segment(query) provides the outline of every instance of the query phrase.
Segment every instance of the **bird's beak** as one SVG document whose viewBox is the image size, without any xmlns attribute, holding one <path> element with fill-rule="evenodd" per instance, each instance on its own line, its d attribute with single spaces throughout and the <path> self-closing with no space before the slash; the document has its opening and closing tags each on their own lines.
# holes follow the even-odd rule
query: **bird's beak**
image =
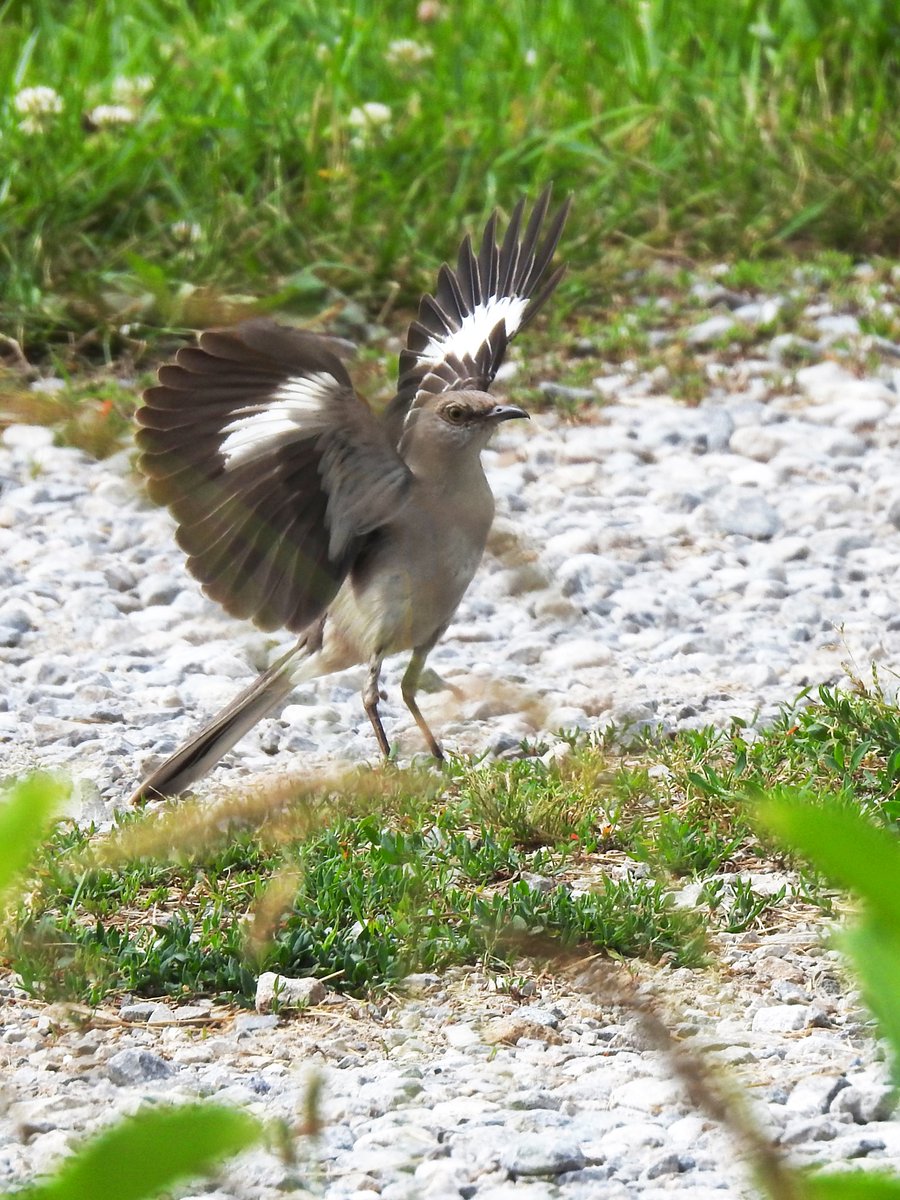
<svg viewBox="0 0 900 1200">
<path fill-rule="evenodd" d="M 498 423 L 506 420 L 523 418 L 530 419 L 528 412 L 518 406 L 507 404 L 498 404 L 485 414 L 487 420 Z"/>
</svg>

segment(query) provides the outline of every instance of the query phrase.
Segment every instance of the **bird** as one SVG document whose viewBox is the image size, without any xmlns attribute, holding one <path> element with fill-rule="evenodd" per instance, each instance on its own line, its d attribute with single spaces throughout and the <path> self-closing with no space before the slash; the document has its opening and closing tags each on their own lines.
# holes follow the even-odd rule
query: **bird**
<svg viewBox="0 0 900 1200">
<path fill-rule="evenodd" d="M 525 197 L 517 201 L 500 242 L 497 211 L 490 216 L 476 252 L 468 235 L 460 245 L 455 269 L 444 262 L 433 294 L 423 295 L 400 352 L 396 394 L 379 417 L 356 392 L 332 338 L 260 317 L 204 332 L 158 370 L 158 383 L 146 390 L 136 414 L 138 461 L 151 500 L 168 508 L 176 521 L 176 540 L 204 593 L 234 617 L 248 619 L 264 631 L 283 629 L 297 635 L 298 642 L 140 783 L 128 802 L 176 796 L 200 779 L 261 719 L 281 706 L 298 683 L 364 663 L 362 702 L 383 756 L 391 750 L 378 710 L 381 666 L 386 656 L 410 650 L 400 692 L 434 759 L 445 757 L 416 700 L 426 657 L 446 631 L 480 563 L 493 517 L 494 502 L 480 456 L 499 424 L 530 415 L 520 405 L 499 401 L 488 392 L 512 338 L 530 323 L 561 281 L 566 265 L 550 269 L 570 207 L 568 198 L 550 215 L 552 184 L 541 193 L 525 223 Z"/>
</svg>

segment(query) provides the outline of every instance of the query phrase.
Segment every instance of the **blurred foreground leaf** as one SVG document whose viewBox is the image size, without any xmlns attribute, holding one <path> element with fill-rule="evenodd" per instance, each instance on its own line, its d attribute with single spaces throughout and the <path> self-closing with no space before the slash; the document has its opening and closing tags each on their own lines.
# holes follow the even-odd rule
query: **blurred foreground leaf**
<svg viewBox="0 0 900 1200">
<path fill-rule="evenodd" d="M 866 1172 L 842 1173 L 827 1175 L 812 1176 L 803 1180 L 802 1189 L 798 1195 L 798 1200 L 900 1200 L 900 1178 L 891 1175 Z"/>
<path fill-rule="evenodd" d="M 67 786 L 57 778 L 44 774 L 36 774 L 14 786 L 0 796 L 0 897 L 27 866 L 44 838 L 47 826 L 69 792 Z"/>
<path fill-rule="evenodd" d="M 854 962 L 866 1001 L 894 1049 L 894 1080 L 900 1085 L 900 896 L 896 882 L 900 879 L 900 840 L 888 829 L 879 827 L 834 799 L 818 800 L 799 790 L 782 792 L 761 803 L 759 815 L 764 824 L 795 850 L 811 859 L 831 879 L 855 892 L 863 903 L 862 919 L 841 934 L 838 943 Z"/>
<path fill-rule="evenodd" d="M 763 823 L 795 850 L 812 860 L 816 866 L 836 883 L 857 893 L 869 909 L 895 928 L 900 937 L 900 889 L 896 886 L 900 875 L 900 845 L 896 836 L 887 829 L 879 827 L 838 801 L 814 799 L 802 791 L 786 789 L 760 804 L 759 816 Z"/>
<path fill-rule="evenodd" d="M 186 1105 L 181 1107 L 145 1110 L 110 1129 L 93 1140 L 64 1164 L 52 1179 L 15 1194 L 17 1200 L 142 1200 L 156 1195 L 185 1177 L 205 1173 L 223 1158 L 238 1153 L 262 1139 L 264 1128 L 256 1119 L 238 1110 L 214 1105 Z"/>
</svg>

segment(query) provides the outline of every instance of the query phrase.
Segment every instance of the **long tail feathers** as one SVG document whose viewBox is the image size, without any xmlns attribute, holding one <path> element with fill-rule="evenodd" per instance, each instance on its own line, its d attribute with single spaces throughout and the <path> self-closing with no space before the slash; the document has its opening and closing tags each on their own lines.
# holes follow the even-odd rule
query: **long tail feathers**
<svg viewBox="0 0 900 1200">
<path fill-rule="evenodd" d="M 209 723 L 144 779 L 129 799 L 128 804 L 135 804 L 147 799 L 178 795 L 201 778 L 260 720 L 284 701 L 298 681 L 291 669 L 298 657 L 298 649 L 294 648 L 258 677 Z"/>
</svg>

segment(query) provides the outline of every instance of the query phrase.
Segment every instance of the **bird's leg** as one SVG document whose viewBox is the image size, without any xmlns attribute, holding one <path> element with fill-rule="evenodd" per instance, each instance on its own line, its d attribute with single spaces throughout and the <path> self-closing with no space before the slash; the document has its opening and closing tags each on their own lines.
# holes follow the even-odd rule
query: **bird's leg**
<svg viewBox="0 0 900 1200">
<path fill-rule="evenodd" d="M 444 762 L 444 755 L 441 747 L 433 735 L 416 702 L 416 693 L 418 684 L 430 646 L 415 648 L 401 682 L 401 691 L 402 697 L 423 735 L 434 758 L 440 762 Z"/>
<path fill-rule="evenodd" d="M 375 654 L 370 661 L 362 696 L 364 708 L 373 728 L 377 740 L 383 755 L 386 759 L 390 757 L 390 748 L 378 711 L 378 703 L 380 698 L 379 685 L 379 680 L 383 657 Z"/>
</svg>

